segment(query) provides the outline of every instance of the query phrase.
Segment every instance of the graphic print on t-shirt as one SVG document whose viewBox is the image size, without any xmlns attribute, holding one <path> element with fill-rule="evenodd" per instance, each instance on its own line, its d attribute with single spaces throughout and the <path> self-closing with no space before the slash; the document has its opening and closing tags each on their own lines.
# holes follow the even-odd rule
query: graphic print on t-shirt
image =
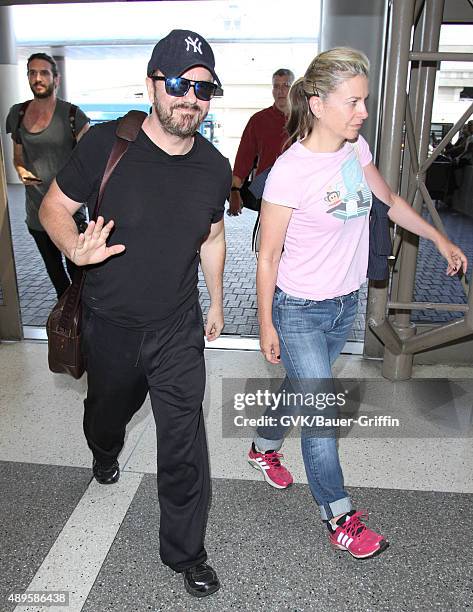
<svg viewBox="0 0 473 612">
<path fill-rule="evenodd" d="M 361 165 L 356 158 L 350 158 L 343 163 L 341 169 L 341 176 L 342 182 L 334 186 L 328 185 L 325 200 L 329 207 L 326 213 L 329 213 L 345 222 L 350 219 L 368 215 L 370 209 L 371 193 L 369 188 L 365 181 Z"/>
</svg>

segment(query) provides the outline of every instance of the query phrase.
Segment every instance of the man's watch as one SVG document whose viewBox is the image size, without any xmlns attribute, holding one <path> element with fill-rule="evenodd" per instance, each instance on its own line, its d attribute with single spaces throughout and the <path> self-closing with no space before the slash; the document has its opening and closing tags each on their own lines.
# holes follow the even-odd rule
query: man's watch
<svg viewBox="0 0 473 612">
<path fill-rule="evenodd" d="M 231 191 L 240 191 L 241 189 L 240 187 L 232 186 L 231 189 Z"/>
</svg>

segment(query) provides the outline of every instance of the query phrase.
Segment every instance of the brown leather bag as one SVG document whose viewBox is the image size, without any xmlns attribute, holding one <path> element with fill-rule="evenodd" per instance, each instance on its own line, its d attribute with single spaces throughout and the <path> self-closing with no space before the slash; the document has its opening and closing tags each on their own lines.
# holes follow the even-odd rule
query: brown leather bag
<svg viewBox="0 0 473 612">
<path fill-rule="evenodd" d="M 86 272 L 82 267 L 73 280 L 71 285 L 65 292 L 54 307 L 48 318 L 46 327 L 48 339 L 48 360 L 49 368 L 52 372 L 70 374 L 74 379 L 79 379 L 85 371 L 85 365 L 81 350 L 81 298 Z M 101 183 L 93 216 L 93 220 L 97 219 L 106 184 L 118 163 L 128 149 L 129 143 L 135 141 L 143 122 L 147 115 L 143 112 L 132 110 L 119 121 L 116 132 L 116 137 Z"/>
</svg>

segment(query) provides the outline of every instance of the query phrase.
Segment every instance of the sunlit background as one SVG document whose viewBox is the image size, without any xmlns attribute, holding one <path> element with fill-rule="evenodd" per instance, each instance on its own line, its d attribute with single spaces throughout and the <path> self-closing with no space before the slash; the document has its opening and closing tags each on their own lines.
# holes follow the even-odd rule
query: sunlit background
<svg viewBox="0 0 473 612">
<path fill-rule="evenodd" d="M 288 11 L 287 0 L 229 1 L 184 1 L 51 5 L 14 6 L 14 25 L 19 51 L 19 85 L 22 99 L 31 96 L 25 74 L 25 60 L 32 51 L 46 49 L 66 56 L 66 98 L 84 108 L 92 119 L 103 118 L 103 110 L 112 109 L 118 104 L 125 104 L 129 107 L 148 104 L 144 83 L 147 62 L 154 44 L 174 28 L 195 30 L 205 36 L 212 45 L 216 58 L 216 69 L 225 90 L 224 98 L 213 100 L 209 117 L 212 123 L 212 139 L 222 152 L 233 161 L 244 125 L 254 112 L 272 104 L 271 77 L 274 71 L 282 67 L 290 68 L 297 75 L 303 73 L 310 59 L 317 53 L 320 5 L 318 0 L 296 0 Z"/>
</svg>

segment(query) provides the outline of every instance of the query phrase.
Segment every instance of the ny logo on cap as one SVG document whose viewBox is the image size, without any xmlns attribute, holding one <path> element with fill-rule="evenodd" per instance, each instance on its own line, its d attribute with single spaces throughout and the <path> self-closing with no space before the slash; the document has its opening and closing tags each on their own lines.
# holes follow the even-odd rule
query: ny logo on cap
<svg viewBox="0 0 473 612">
<path fill-rule="evenodd" d="M 193 49 L 194 53 L 199 52 L 202 56 L 201 44 L 202 46 L 202 41 L 199 41 L 199 37 L 196 37 L 194 41 L 191 37 L 192 36 L 188 36 L 185 40 L 186 44 L 186 51 L 189 51 L 191 46 Z"/>
</svg>

